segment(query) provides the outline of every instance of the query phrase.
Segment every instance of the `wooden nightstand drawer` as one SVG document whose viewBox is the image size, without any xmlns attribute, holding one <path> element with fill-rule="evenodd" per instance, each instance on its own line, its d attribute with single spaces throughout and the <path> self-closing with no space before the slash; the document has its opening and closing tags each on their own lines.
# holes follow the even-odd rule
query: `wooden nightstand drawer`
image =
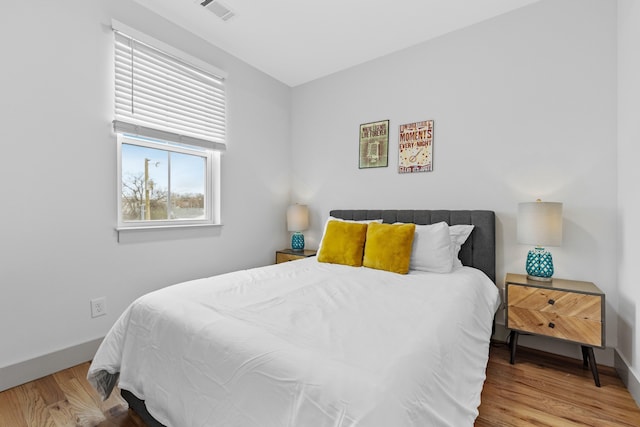
<svg viewBox="0 0 640 427">
<path fill-rule="evenodd" d="M 554 337 L 585 344 L 602 347 L 602 315 L 601 311 L 602 301 L 600 296 L 575 293 L 565 291 L 544 289 L 518 285 L 508 284 L 508 328 Z"/>
<path fill-rule="evenodd" d="M 317 250 L 312 250 L 296 251 L 289 249 L 282 250 L 276 251 L 276 264 L 291 261 L 302 259 L 316 255 Z"/>
<path fill-rule="evenodd" d="M 509 284 L 509 306 L 548 313 L 554 313 L 562 316 L 573 317 L 601 322 L 601 296 L 583 294 L 559 290 L 555 290 Z"/>
<path fill-rule="evenodd" d="M 561 279 L 556 279 L 549 285 L 533 285 L 532 282 L 515 275 L 508 275 L 506 282 L 507 328 L 515 330 L 553 337 L 591 346 L 604 347 L 604 327 L 603 322 L 604 294 L 598 292 L 594 285 L 587 282 L 566 281 Z"/>
<path fill-rule="evenodd" d="M 508 328 L 531 333 L 549 336 L 588 345 L 602 347 L 602 325 L 600 321 L 592 320 L 585 318 L 561 315 L 555 312 L 551 311 L 534 310 L 515 306 L 509 306 Z"/>
<path fill-rule="evenodd" d="M 276 254 L 276 263 L 279 263 L 302 259 L 305 257 L 298 255 L 287 254 L 278 252 Z"/>
</svg>

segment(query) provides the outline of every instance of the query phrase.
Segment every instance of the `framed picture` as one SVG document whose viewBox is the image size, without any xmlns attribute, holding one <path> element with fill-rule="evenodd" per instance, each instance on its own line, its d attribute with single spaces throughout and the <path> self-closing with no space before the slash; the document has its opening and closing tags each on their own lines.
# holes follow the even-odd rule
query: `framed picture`
<svg viewBox="0 0 640 427">
<path fill-rule="evenodd" d="M 433 165 L 433 133 L 434 121 L 432 120 L 418 122 L 401 125 L 399 128 L 399 138 L 398 142 L 399 150 L 399 173 L 428 172 L 432 171 Z"/>
<path fill-rule="evenodd" d="M 359 141 L 359 168 L 367 168 L 388 167 L 389 124 L 389 120 L 360 124 Z"/>
</svg>

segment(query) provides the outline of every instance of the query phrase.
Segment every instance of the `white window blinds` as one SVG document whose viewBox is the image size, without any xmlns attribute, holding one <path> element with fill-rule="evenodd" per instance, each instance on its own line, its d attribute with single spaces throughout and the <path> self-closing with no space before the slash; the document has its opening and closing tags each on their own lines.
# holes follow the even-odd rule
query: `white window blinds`
<svg viewBox="0 0 640 427">
<path fill-rule="evenodd" d="M 116 132 L 128 133 L 220 150 L 225 150 L 226 105 L 224 79 L 189 63 L 175 56 L 162 51 L 116 30 L 115 34 L 115 117 L 114 125 Z"/>
</svg>

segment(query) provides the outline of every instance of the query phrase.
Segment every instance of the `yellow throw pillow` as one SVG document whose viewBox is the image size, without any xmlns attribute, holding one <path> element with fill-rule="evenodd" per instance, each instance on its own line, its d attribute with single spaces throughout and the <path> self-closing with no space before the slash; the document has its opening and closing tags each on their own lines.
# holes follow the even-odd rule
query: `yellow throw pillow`
<svg viewBox="0 0 640 427">
<path fill-rule="evenodd" d="M 318 262 L 341 264 L 357 267 L 362 266 L 363 253 L 367 229 L 367 223 L 357 223 L 338 221 L 329 221 L 325 230 L 320 251 L 317 257 Z"/>
<path fill-rule="evenodd" d="M 383 224 L 371 223 L 367 229 L 366 242 L 364 252 L 363 266 L 375 269 L 384 270 L 401 274 L 408 274 L 413 241 L 415 233 L 415 224 Z"/>
</svg>

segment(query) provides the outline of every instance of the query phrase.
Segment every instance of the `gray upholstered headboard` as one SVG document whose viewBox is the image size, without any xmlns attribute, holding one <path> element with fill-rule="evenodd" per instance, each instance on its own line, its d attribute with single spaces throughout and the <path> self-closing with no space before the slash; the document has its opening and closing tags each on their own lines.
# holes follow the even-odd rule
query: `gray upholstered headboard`
<svg viewBox="0 0 640 427">
<path fill-rule="evenodd" d="M 382 218 L 384 223 L 406 222 L 425 225 L 445 221 L 450 225 L 463 224 L 469 224 L 474 225 L 474 230 L 461 249 L 459 255 L 463 265 L 474 267 L 482 271 L 495 283 L 495 215 L 494 211 L 478 210 L 331 210 L 330 215 L 337 218 L 355 220 L 378 219 Z"/>
</svg>

